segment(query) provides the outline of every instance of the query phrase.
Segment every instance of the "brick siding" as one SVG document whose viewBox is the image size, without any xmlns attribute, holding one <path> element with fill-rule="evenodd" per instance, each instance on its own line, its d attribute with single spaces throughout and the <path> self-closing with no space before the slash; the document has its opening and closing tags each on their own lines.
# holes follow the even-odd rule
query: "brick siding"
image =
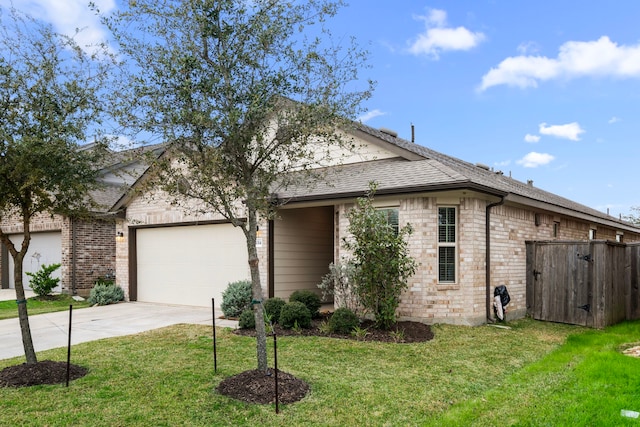
<svg viewBox="0 0 640 427">
<path fill-rule="evenodd" d="M 96 279 L 115 272 L 115 222 L 96 220 L 92 221 L 74 220 L 72 226 L 72 220 L 58 215 L 52 216 L 44 213 L 33 216 L 30 228 L 32 233 L 51 231 L 59 231 L 61 235 L 61 254 L 60 283 L 62 292 L 84 296 L 88 296 L 91 289 Z M 0 222 L 0 226 L 5 233 L 10 234 L 23 233 L 22 221 L 16 217 L 9 217 Z M 75 234 L 75 246 L 72 242 L 72 229 Z M 75 269 L 72 263 L 75 257 Z"/>
<path fill-rule="evenodd" d="M 421 197 L 400 199 L 398 203 L 400 227 L 410 222 L 414 230 L 409 243 L 410 254 L 419 262 L 418 272 L 411 278 L 408 288 L 403 295 L 398 312 L 401 319 L 414 320 L 430 323 L 446 323 L 470 325 L 483 324 L 486 319 L 486 308 L 485 257 L 486 251 L 485 230 L 486 200 L 472 197 Z M 551 214 L 539 213 L 509 204 L 491 208 L 491 239 L 491 293 L 497 285 L 506 285 L 512 298 L 507 310 L 512 319 L 526 315 L 526 240 L 588 240 L 590 228 L 597 228 L 597 238 L 615 240 L 616 230 L 602 225 L 595 226 L 587 222 Z M 457 223 L 458 261 L 456 283 L 438 284 L 438 259 L 437 210 L 439 206 L 455 206 L 458 210 Z M 338 204 L 336 208 L 336 259 L 350 256 L 341 245 L 343 236 L 348 236 L 346 213 L 354 204 Z M 640 241 L 640 235 L 624 232 L 624 242 Z M 559 223 L 558 235 L 554 237 L 554 222 Z"/>
</svg>

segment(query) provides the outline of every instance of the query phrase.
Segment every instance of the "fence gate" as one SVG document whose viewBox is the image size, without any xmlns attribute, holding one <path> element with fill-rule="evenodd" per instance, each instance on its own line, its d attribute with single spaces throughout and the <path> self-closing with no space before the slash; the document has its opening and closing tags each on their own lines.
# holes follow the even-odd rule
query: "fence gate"
<svg viewBox="0 0 640 427">
<path fill-rule="evenodd" d="M 589 267 L 593 261 L 589 242 L 566 242 L 551 241 L 547 242 L 527 242 L 527 302 L 528 310 L 534 319 L 586 326 L 593 326 L 593 269 Z"/>
</svg>

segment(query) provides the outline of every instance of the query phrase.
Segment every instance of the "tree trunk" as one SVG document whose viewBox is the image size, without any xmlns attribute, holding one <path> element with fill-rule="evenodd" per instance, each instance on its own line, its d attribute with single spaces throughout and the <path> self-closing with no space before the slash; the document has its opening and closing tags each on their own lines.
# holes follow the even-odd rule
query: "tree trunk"
<svg viewBox="0 0 640 427">
<path fill-rule="evenodd" d="M 256 247 L 257 219 L 257 214 L 255 208 L 247 206 L 248 216 L 247 227 L 245 234 L 247 239 L 248 257 L 252 283 L 252 292 L 256 329 L 256 345 L 258 369 L 266 372 L 268 367 L 267 363 L 266 334 L 263 305 L 262 306 L 263 296 L 259 268 L 259 260 Z"/>
<path fill-rule="evenodd" d="M 14 280 L 16 295 L 16 299 L 18 307 L 19 321 L 26 360 L 26 364 L 33 364 L 37 363 L 37 359 L 31 334 L 24 288 L 22 279 L 24 254 L 18 252 L 18 256 L 14 260 Z"/>
</svg>

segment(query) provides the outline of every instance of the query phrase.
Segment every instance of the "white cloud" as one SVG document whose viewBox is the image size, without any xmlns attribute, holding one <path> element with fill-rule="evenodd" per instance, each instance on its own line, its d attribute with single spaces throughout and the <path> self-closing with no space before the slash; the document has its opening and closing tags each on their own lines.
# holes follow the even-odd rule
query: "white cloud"
<svg viewBox="0 0 640 427">
<path fill-rule="evenodd" d="M 427 54 L 426 55 L 438 60 L 440 52 L 444 51 L 461 50 L 465 51 L 473 48 L 485 39 L 485 35 L 480 32 L 473 32 L 461 26 L 455 28 L 447 26 L 447 16 L 446 11 L 437 9 L 430 9 L 428 15 L 424 16 L 417 16 L 414 18 L 425 22 L 425 31 L 417 36 L 409 48 L 409 52 L 415 55 Z"/>
<path fill-rule="evenodd" d="M 546 123 L 541 123 L 539 126 L 539 133 L 543 135 L 547 135 L 570 140 L 576 141 L 580 141 L 579 135 L 585 132 L 576 121 L 571 123 L 562 125 L 552 125 L 548 126 Z"/>
<path fill-rule="evenodd" d="M 619 45 L 611 41 L 606 35 L 595 41 L 582 42 L 576 41 L 569 41 L 560 46 L 558 56 L 554 58 L 539 56 L 523 55 L 505 58 L 497 67 L 492 69 L 482 77 L 482 82 L 478 89 L 483 91 L 493 86 L 502 85 L 513 86 L 522 88 L 531 87 L 537 87 L 539 82 L 555 79 L 571 79 L 585 76 L 598 77 L 611 76 L 609 77 L 627 78 L 631 77 L 640 78 L 640 44 L 632 45 Z"/>
<path fill-rule="evenodd" d="M 367 111 L 366 113 L 358 117 L 358 120 L 363 123 L 365 123 L 370 120 L 376 117 L 385 115 L 388 114 L 378 109 L 374 109 L 374 110 Z"/>
<path fill-rule="evenodd" d="M 539 52 L 540 48 L 538 44 L 536 42 L 530 41 L 529 42 L 521 43 L 517 48 L 517 50 L 521 55 L 525 55 Z"/>
<path fill-rule="evenodd" d="M 540 166 L 545 165 L 549 163 L 555 159 L 555 157 L 549 154 L 545 153 L 530 152 L 521 159 L 516 162 L 517 164 L 521 165 L 526 168 L 534 168 Z"/>
<path fill-rule="evenodd" d="M 623 120 L 615 116 L 608 120 L 609 125 L 610 124 L 613 124 L 621 121 Z"/>
<path fill-rule="evenodd" d="M 526 134 L 524 138 L 525 141 L 529 143 L 538 143 L 541 137 L 538 135 Z"/>
<path fill-rule="evenodd" d="M 51 24 L 57 32 L 71 36 L 75 34 L 77 29 L 82 31 L 75 37 L 76 42 L 82 47 L 98 44 L 107 40 L 108 36 L 106 30 L 101 24 L 99 18 L 88 6 L 88 0 L 27 0 L 22 2 L 15 8 L 36 18 Z M 116 9 L 115 0 L 93 0 L 100 12 L 107 13 Z M 0 4 L 10 7 L 10 0 L 1 0 Z"/>
</svg>

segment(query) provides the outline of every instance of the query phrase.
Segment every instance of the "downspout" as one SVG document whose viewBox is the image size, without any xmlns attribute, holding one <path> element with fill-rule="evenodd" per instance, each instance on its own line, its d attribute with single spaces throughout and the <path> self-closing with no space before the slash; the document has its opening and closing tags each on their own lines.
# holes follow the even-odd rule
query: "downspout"
<svg viewBox="0 0 640 427">
<path fill-rule="evenodd" d="M 74 218 L 70 218 L 71 226 L 71 249 L 70 247 L 71 254 L 70 258 L 71 266 L 71 295 L 77 295 L 77 282 L 76 284 L 77 276 L 76 263 L 77 259 L 76 252 L 76 240 L 77 236 L 75 222 Z"/>
<path fill-rule="evenodd" d="M 491 266 L 490 262 L 491 258 L 491 241 L 490 228 L 491 208 L 504 204 L 506 196 L 501 196 L 501 199 L 497 202 L 486 205 L 485 226 L 486 252 L 485 253 L 485 274 L 486 296 L 486 315 L 487 323 L 492 323 L 493 319 L 491 317 L 491 304 L 492 300 L 491 293 Z"/>
</svg>

